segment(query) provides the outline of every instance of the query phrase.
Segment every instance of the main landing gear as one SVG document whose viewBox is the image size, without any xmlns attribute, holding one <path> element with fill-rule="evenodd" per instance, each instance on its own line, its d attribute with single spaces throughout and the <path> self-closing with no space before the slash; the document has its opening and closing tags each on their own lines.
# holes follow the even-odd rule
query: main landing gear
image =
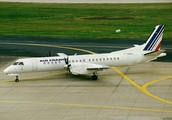
<svg viewBox="0 0 172 120">
<path fill-rule="evenodd" d="M 16 75 L 15 82 L 19 82 L 18 75 Z"/>
<path fill-rule="evenodd" d="M 97 73 L 94 73 L 92 77 L 92 80 L 97 80 L 98 78 Z"/>
</svg>

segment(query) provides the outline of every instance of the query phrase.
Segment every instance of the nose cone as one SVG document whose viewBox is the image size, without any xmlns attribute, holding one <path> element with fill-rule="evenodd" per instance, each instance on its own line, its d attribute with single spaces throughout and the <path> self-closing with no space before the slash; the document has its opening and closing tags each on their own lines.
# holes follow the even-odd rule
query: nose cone
<svg viewBox="0 0 172 120">
<path fill-rule="evenodd" d="M 3 72 L 7 74 L 9 71 L 9 67 L 7 67 Z"/>
</svg>

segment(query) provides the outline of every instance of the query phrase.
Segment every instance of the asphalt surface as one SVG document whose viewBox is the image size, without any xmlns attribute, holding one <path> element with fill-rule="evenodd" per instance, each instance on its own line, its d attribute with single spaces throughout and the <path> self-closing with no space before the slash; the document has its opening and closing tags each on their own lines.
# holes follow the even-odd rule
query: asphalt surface
<svg viewBox="0 0 172 120">
<path fill-rule="evenodd" d="M 76 53 L 79 54 L 91 54 L 84 51 L 76 50 L 70 48 L 75 48 L 87 50 L 97 53 L 106 53 L 119 50 L 125 49 L 133 46 L 133 44 L 139 44 L 139 45 L 143 44 L 146 40 L 134 40 L 122 39 L 124 40 L 118 39 L 100 39 L 72 38 L 65 38 L 45 37 L 37 37 L 17 36 L 19 37 L 13 36 L 0 36 L 0 56 L 8 56 L 29 57 L 39 57 L 50 56 L 54 56 L 58 55 L 55 53 L 64 53 L 70 55 L 72 55 Z M 157 59 L 156 61 L 165 62 L 171 62 L 172 60 L 172 50 L 171 46 L 172 44 L 172 40 L 163 40 L 162 46 L 161 49 L 165 49 L 167 54 L 165 57 Z M 44 45 L 54 45 L 54 47 L 50 46 L 50 47 Z M 33 44 L 40 44 L 34 46 Z"/>
</svg>

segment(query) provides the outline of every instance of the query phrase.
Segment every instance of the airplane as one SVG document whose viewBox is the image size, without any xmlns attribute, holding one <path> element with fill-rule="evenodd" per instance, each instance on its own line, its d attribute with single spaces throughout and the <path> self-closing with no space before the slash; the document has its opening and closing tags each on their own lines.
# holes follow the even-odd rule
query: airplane
<svg viewBox="0 0 172 120">
<path fill-rule="evenodd" d="M 61 70 L 66 69 L 68 74 L 69 73 L 75 75 L 84 75 L 91 74 L 92 76 L 92 80 L 97 80 L 98 78 L 98 71 L 109 69 L 116 67 L 121 67 L 134 65 L 145 62 L 149 62 L 156 59 L 160 57 L 166 56 L 165 50 L 160 49 L 162 41 L 163 33 L 164 29 L 164 25 L 157 25 L 152 33 L 144 44 L 140 45 L 133 45 L 135 46 L 124 50 L 114 51 L 110 53 L 96 54 L 76 55 L 71 55 L 69 56 L 63 53 L 58 53 L 57 52 L 58 56 L 48 57 L 40 57 L 28 58 L 20 59 L 16 60 L 13 64 L 8 67 L 3 71 L 6 75 L 11 76 L 15 76 L 15 82 L 19 82 L 19 74 L 21 73 L 36 72 L 43 72 L 48 71 L 46 72 Z"/>
</svg>

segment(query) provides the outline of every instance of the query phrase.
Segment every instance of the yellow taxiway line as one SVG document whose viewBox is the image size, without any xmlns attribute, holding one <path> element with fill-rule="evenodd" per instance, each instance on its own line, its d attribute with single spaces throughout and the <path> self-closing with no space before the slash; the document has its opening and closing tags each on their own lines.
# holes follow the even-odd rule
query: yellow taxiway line
<svg viewBox="0 0 172 120">
<path fill-rule="evenodd" d="M 88 107 L 93 108 L 108 109 L 114 109 L 129 110 L 142 111 L 157 112 L 161 112 L 172 113 L 172 111 L 170 110 L 161 110 L 155 109 L 139 108 L 133 108 L 127 107 L 111 106 L 104 106 L 98 105 L 82 104 L 71 104 L 65 103 L 49 102 L 39 102 L 23 101 L 12 101 L 4 100 L 0 100 L 0 103 L 5 103 L 20 104 L 35 104 L 39 105 L 37 104 L 42 105 L 54 105 L 61 106 L 76 107 Z"/>
<path fill-rule="evenodd" d="M 70 47 L 60 46 L 54 45 L 40 44 L 33 44 L 19 43 L 6 43 L 0 42 L 0 44 L 10 44 L 17 45 L 21 45 L 26 46 L 24 45 L 29 46 L 37 46 L 48 47 L 61 48 L 67 49 L 80 51 L 92 54 L 96 54 L 94 52 L 82 49 Z"/>
<path fill-rule="evenodd" d="M 148 91 L 147 90 L 146 88 L 150 85 L 155 83 L 158 82 L 165 80 L 168 80 L 172 78 L 172 76 L 167 77 L 163 78 L 161 78 L 157 80 L 152 81 L 142 86 L 140 86 L 132 80 L 127 76 L 122 73 L 121 71 L 116 68 L 114 68 L 115 71 L 125 79 L 138 89 L 143 92 L 149 96 L 162 102 L 169 103 L 167 104 L 172 104 L 172 102 L 164 99 L 157 96 L 156 96 Z"/>
</svg>

